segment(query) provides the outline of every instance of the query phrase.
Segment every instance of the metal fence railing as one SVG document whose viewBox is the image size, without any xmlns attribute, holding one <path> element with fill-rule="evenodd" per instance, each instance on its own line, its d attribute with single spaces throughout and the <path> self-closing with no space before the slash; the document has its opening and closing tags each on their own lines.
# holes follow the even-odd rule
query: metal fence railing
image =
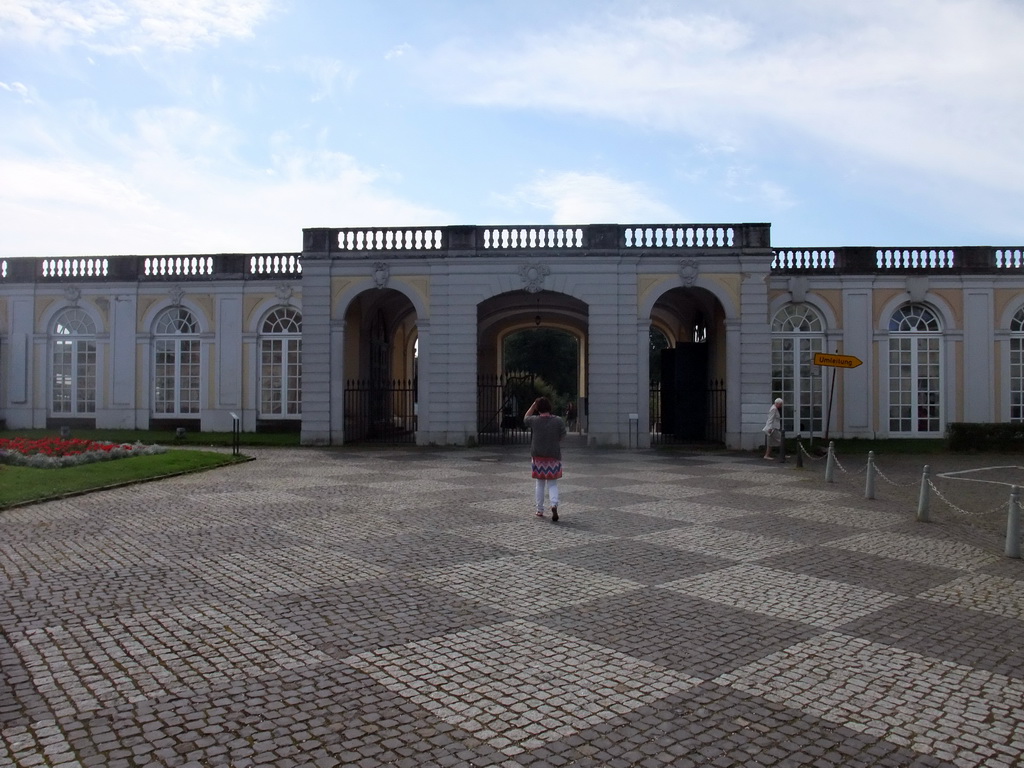
<svg viewBox="0 0 1024 768">
<path fill-rule="evenodd" d="M 651 445 L 667 445 L 694 442 L 723 443 L 725 436 L 726 414 L 726 389 L 724 380 L 712 380 L 704 390 L 700 391 L 671 389 L 653 381 L 650 386 L 649 409 Z"/>
<path fill-rule="evenodd" d="M 371 442 L 393 444 L 414 444 L 417 425 L 417 384 L 415 379 L 378 381 L 364 380 L 347 380 L 344 392 L 344 427 L 345 443 Z"/>
<path fill-rule="evenodd" d="M 535 375 L 531 373 L 507 373 L 499 375 L 482 375 L 478 377 L 478 443 L 491 445 L 528 444 L 530 440 L 530 432 L 522 424 L 522 416 L 535 397 Z"/>
</svg>

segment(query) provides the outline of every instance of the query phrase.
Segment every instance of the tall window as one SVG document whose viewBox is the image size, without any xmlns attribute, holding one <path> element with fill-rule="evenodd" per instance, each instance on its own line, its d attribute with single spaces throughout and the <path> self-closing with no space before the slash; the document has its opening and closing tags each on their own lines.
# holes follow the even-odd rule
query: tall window
<svg viewBox="0 0 1024 768">
<path fill-rule="evenodd" d="M 783 428 L 788 433 L 821 434 L 823 426 L 822 378 L 819 367 L 813 364 L 813 354 L 824 351 L 824 323 L 817 311 L 805 304 L 789 304 L 779 310 L 772 323 L 772 396 L 782 397 L 785 402 L 783 410 Z"/>
<path fill-rule="evenodd" d="M 1010 420 L 1017 422 L 1024 421 L 1024 308 L 1020 308 L 1016 313 L 1010 323 L 1011 336 L 1010 341 Z"/>
<path fill-rule="evenodd" d="M 96 327 L 91 317 L 80 308 L 70 307 L 59 312 L 53 321 L 51 341 L 52 389 L 51 413 L 73 416 L 96 413 L 97 344 L 95 339 Z"/>
<path fill-rule="evenodd" d="M 302 375 L 301 352 L 301 314 L 293 308 L 284 307 L 273 310 L 266 318 L 261 326 L 260 349 L 260 416 L 283 418 L 300 416 Z"/>
<path fill-rule="evenodd" d="M 937 317 L 927 306 L 912 303 L 895 311 L 889 323 L 889 431 L 893 433 L 916 434 L 938 434 L 942 428 L 940 395 L 941 391 L 941 326 Z"/>
<path fill-rule="evenodd" d="M 154 327 L 154 385 L 154 413 L 161 415 L 179 415 L 198 414 L 200 410 L 200 397 L 201 383 L 199 326 L 190 310 L 180 307 L 173 307 L 158 315 Z"/>
</svg>

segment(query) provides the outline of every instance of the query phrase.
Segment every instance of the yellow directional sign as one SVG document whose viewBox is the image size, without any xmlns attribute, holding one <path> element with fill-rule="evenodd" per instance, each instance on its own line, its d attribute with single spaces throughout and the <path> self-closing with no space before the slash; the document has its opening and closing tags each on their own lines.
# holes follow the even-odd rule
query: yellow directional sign
<svg viewBox="0 0 1024 768">
<path fill-rule="evenodd" d="M 862 365 L 862 361 L 857 357 L 850 355 L 845 355 L 821 353 L 815 353 L 813 359 L 815 365 L 831 367 L 848 368 L 854 368 Z"/>
</svg>

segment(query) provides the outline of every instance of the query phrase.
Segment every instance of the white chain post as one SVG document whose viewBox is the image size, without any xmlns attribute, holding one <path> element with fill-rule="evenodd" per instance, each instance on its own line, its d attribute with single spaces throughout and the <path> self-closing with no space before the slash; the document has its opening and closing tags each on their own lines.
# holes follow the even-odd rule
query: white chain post
<svg viewBox="0 0 1024 768">
<path fill-rule="evenodd" d="M 865 488 L 865 498 L 870 499 L 875 499 L 875 477 L 874 452 L 869 450 L 866 473 Z"/>
<path fill-rule="evenodd" d="M 825 473 L 825 481 L 828 483 L 833 483 L 834 481 L 835 459 L 834 446 L 834 441 L 830 441 L 828 449 Z"/>
<path fill-rule="evenodd" d="M 918 522 L 929 522 L 929 480 L 930 466 L 925 464 L 922 476 L 921 483 L 917 515 Z"/>
<path fill-rule="evenodd" d="M 1009 504 L 1005 548 L 1005 556 L 1020 559 L 1021 554 L 1020 518 L 1019 486 L 1012 486 Z"/>
</svg>

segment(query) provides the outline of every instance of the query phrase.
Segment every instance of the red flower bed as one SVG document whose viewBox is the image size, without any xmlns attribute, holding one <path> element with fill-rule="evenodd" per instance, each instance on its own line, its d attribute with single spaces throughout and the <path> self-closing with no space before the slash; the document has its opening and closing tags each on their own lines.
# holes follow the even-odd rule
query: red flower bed
<svg viewBox="0 0 1024 768">
<path fill-rule="evenodd" d="M 134 448 L 131 444 L 120 444 L 71 438 L 66 439 L 58 437 L 32 438 L 15 437 L 17 438 L 0 438 L 0 450 L 12 451 L 27 456 L 39 454 L 54 457 L 73 456 L 94 451 L 109 452 L 115 448 L 120 448 L 130 451 Z"/>
</svg>

